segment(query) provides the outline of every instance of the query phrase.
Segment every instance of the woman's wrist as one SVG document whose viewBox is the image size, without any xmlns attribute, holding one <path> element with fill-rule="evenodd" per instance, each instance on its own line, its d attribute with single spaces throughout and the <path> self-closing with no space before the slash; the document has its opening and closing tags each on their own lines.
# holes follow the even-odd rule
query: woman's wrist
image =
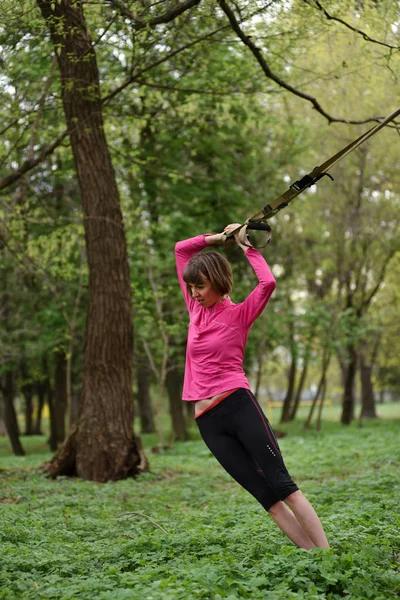
<svg viewBox="0 0 400 600">
<path fill-rule="evenodd" d="M 250 245 L 244 245 L 240 243 L 237 243 L 238 247 L 243 250 L 244 254 L 245 253 L 251 248 L 253 248 L 253 246 L 249 244 Z"/>
<path fill-rule="evenodd" d="M 222 243 L 222 242 L 224 238 L 224 233 L 220 233 L 216 234 L 205 234 L 204 238 L 207 245 L 212 246 L 217 244 Z"/>
</svg>

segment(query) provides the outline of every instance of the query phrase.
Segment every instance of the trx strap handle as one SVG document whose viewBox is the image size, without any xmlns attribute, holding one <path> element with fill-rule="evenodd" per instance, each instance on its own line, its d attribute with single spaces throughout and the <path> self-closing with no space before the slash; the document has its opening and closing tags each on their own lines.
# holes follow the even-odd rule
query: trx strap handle
<svg viewBox="0 0 400 600">
<path fill-rule="evenodd" d="M 241 242 L 245 245 L 250 246 L 247 242 L 247 230 L 254 230 L 263 231 L 267 232 L 267 237 L 265 243 L 261 246 L 256 246 L 260 248 L 265 246 L 269 243 L 271 239 L 272 229 L 269 223 L 260 221 L 256 222 L 251 220 L 248 220 L 243 228 L 239 231 L 239 238 Z"/>
<path fill-rule="evenodd" d="M 264 231 L 268 233 L 267 238 L 265 244 L 262 246 L 257 246 L 258 248 L 263 247 L 269 243 L 271 238 L 272 229 L 269 223 L 260 221 L 256 222 L 249 220 L 242 225 L 241 225 L 232 232 L 229 235 L 225 234 L 224 242 L 229 242 L 233 241 L 233 233 L 238 233 L 240 243 L 251 248 L 253 245 L 249 243 L 248 236 L 248 230 L 253 230 Z"/>
<path fill-rule="evenodd" d="M 292 184 L 287 191 L 282 194 L 249 219 L 242 225 L 230 233 L 230 237 L 239 231 L 239 239 L 244 245 L 248 245 L 246 242 L 246 229 L 262 229 L 271 232 L 271 228 L 254 227 L 261 224 L 268 225 L 264 222 L 271 218 L 284 208 L 295 198 L 307 188 L 317 183 L 322 177 L 327 176 L 333 180 L 333 177 L 327 172 L 342 159 L 393 120 L 400 114 L 400 107 L 379 123 L 366 132 L 319 166 L 315 167 L 311 172 Z M 267 244 L 270 240 L 270 235 L 267 242 Z"/>
</svg>

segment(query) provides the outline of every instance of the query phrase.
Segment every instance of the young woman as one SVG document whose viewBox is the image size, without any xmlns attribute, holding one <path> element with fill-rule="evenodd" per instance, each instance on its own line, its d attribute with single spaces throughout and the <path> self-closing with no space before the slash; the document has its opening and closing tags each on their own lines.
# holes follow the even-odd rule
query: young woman
<svg viewBox="0 0 400 600">
<path fill-rule="evenodd" d="M 229 264 L 223 256 L 216 252 L 200 253 L 203 249 L 223 242 L 227 234 L 232 232 L 240 225 L 231 223 L 225 228 L 224 233 L 200 235 L 177 243 L 175 249 L 178 278 L 190 317 L 183 394 L 183 400 L 195 402 L 195 419 L 205 443 L 226 471 L 244 488 L 252 494 L 269 513 L 280 528 L 297 546 L 307 549 L 315 547 L 327 548 L 329 545 L 320 521 L 314 509 L 292 480 L 286 468 L 277 442 L 267 419 L 253 394 L 243 369 L 243 357 L 249 330 L 266 305 L 276 286 L 275 280 L 264 258 L 256 249 L 242 244 L 235 233 L 235 241 L 244 252 L 258 279 L 258 285 L 242 303 L 234 304 L 228 295 L 232 288 L 232 272 Z"/>
</svg>

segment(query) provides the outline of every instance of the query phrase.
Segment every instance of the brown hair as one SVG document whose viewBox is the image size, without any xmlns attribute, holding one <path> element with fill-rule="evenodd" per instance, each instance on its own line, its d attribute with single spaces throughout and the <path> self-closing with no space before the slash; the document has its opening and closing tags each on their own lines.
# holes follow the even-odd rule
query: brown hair
<svg viewBox="0 0 400 600">
<path fill-rule="evenodd" d="M 187 285 L 188 292 L 191 294 L 190 285 L 200 285 L 205 283 L 205 280 L 209 280 L 214 290 L 222 295 L 231 293 L 233 283 L 232 272 L 230 264 L 222 255 L 217 252 L 205 252 L 194 255 L 190 260 L 183 274 L 183 278 Z"/>
</svg>

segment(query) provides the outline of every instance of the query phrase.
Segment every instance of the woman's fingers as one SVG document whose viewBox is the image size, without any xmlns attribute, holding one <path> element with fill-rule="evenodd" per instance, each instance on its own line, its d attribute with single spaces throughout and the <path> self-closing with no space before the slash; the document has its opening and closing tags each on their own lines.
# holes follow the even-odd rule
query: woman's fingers
<svg viewBox="0 0 400 600">
<path fill-rule="evenodd" d="M 228 225 L 224 228 L 224 232 L 226 233 L 229 233 L 241 227 L 241 224 L 239 223 L 233 223 Z"/>
</svg>

